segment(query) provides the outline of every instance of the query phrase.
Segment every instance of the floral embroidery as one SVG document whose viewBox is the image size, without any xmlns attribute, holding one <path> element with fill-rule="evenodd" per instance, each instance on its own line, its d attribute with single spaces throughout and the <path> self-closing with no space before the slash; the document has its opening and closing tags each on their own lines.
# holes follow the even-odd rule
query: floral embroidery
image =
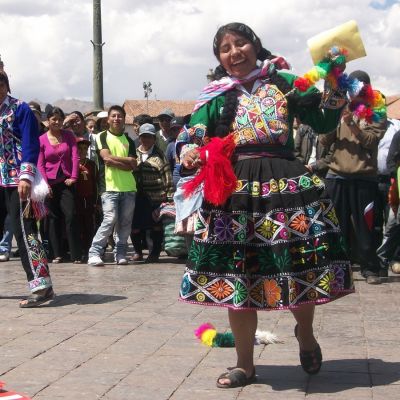
<svg viewBox="0 0 400 400">
<path fill-rule="evenodd" d="M 330 292 L 332 283 L 335 279 L 335 277 L 334 273 L 330 271 L 322 278 L 319 284 L 319 286 L 327 292 Z"/>
<path fill-rule="evenodd" d="M 267 238 L 271 238 L 274 234 L 277 228 L 277 227 L 272 221 L 266 220 L 258 229 L 257 227 L 257 232 L 258 232 L 262 235 Z"/>
<path fill-rule="evenodd" d="M 276 280 L 272 279 L 270 280 L 265 280 L 264 285 L 264 290 L 268 306 L 272 307 L 276 307 L 277 303 L 281 300 L 281 289 L 278 284 Z"/>
<path fill-rule="evenodd" d="M 303 214 L 299 214 L 298 216 L 294 218 L 292 222 L 290 223 L 290 227 L 302 233 L 305 233 L 308 229 L 308 218 Z"/>
<path fill-rule="evenodd" d="M 225 215 L 221 216 L 221 217 L 216 219 L 214 225 L 214 232 L 216 235 L 218 240 L 224 241 L 233 239 L 232 224 L 232 219 Z"/>
<path fill-rule="evenodd" d="M 213 296 L 219 300 L 220 300 L 231 295 L 234 291 L 232 287 L 223 280 L 218 280 L 218 281 L 206 289 L 213 295 Z"/>
</svg>

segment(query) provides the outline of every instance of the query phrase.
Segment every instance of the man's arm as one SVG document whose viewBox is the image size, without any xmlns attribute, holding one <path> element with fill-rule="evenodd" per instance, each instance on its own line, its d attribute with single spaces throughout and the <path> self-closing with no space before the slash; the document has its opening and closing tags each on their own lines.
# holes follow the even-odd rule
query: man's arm
<svg viewBox="0 0 400 400">
<path fill-rule="evenodd" d="M 111 150 L 105 149 L 101 149 L 100 151 L 100 155 L 104 162 L 106 166 L 112 167 L 123 170 L 130 171 L 135 170 L 137 166 L 137 163 L 136 158 L 132 157 L 123 157 L 113 156 L 110 151 Z"/>
</svg>

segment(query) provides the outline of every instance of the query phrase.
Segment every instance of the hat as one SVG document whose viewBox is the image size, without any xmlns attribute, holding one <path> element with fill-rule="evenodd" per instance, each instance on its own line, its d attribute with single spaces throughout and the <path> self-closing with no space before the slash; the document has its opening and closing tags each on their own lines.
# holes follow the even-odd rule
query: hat
<svg viewBox="0 0 400 400">
<path fill-rule="evenodd" d="M 361 70 L 356 70 L 349 74 L 350 79 L 351 78 L 356 79 L 366 84 L 370 84 L 370 79 L 369 75 L 365 72 Z"/>
<path fill-rule="evenodd" d="M 40 104 L 34 101 L 30 101 L 28 104 L 30 108 L 33 112 L 38 114 L 41 118 L 42 114 L 41 108 Z"/>
<path fill-rule="evenodd" d="M 166 116 L 172 119 L 173 117 L 174 119 L 175 115 L 173 111 L 171 109 L 167 108 L 163 110 L 157 117 L 159 118 L 163 116 Z"/>
<path fill-rule="evenodd" d="M 184 124 L 184 118 L 182 117 L 176 117 L 172 119 L 170 125 L 171 128 L 176 127 L 182 127 Z"/>
<path fill-rule="evenodd" d="M 103 118 L 107 118 L 108 116 L 108 112 L 106 111 L 102 111 L 98 113 L 96 117 L 100 119 Z"/>
<path fill-rule="evenodd" d="M 89 145 L 91 144 L 89 140 L 84 138 L 85 137 L 76 137 L 76 143 L 79 144 L 83 144 L 81 143 Z"/>
<path fill-rule="evenodd" d="M 144 124 L 140 126 L 138 135 L 147 134 L 154 135 L 155 137 L 156 133 L 156 130 L 153 124 L 147 123 Z"/>
</svg>

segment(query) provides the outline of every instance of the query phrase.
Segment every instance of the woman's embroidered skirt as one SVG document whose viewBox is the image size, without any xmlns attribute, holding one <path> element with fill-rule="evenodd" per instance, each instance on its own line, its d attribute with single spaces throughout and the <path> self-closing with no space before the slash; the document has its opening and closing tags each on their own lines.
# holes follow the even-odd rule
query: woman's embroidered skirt
<svg viewBox="0 0 400 400">
<path fill-rule="evenodd" d="M 315 175 L 309 173 L 297 159 L 269 158 L 243 159 L 235 163 L 234 167 L 238 182 L 236 191 L 221 209 L 204 202 L 198 213 L 194 239 L 180 290 L 181 300 L 196 304 L 230 307 L 236 309 L 268 310 L 294 308 L 305 303 L 319 304 L 329 302 L 354 291 L 351 268 L 340 232 L 339 225 L 331 200 L 323 195 L 324 187 L 322 180 Z"/>
</svg>

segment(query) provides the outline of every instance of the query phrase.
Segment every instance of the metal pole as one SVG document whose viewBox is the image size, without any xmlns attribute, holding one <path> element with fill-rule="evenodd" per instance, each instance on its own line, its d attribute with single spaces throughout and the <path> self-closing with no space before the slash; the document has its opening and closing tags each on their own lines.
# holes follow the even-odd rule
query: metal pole
<svg viewBox="0 0 400 400">
<path fill-rule="evenodd" d="M 94 110 L 98 111 L 103 110 L 104 106 L 103 91 L 103 71 L 102 52 L 102 48 L 105 43 L 102 42 L 101 8 L 101 0 L 93 0 L 93 39 L 91 42 L 93 46 L 94 53 L 93 54 L 93 96 Z"/>
</svg>

